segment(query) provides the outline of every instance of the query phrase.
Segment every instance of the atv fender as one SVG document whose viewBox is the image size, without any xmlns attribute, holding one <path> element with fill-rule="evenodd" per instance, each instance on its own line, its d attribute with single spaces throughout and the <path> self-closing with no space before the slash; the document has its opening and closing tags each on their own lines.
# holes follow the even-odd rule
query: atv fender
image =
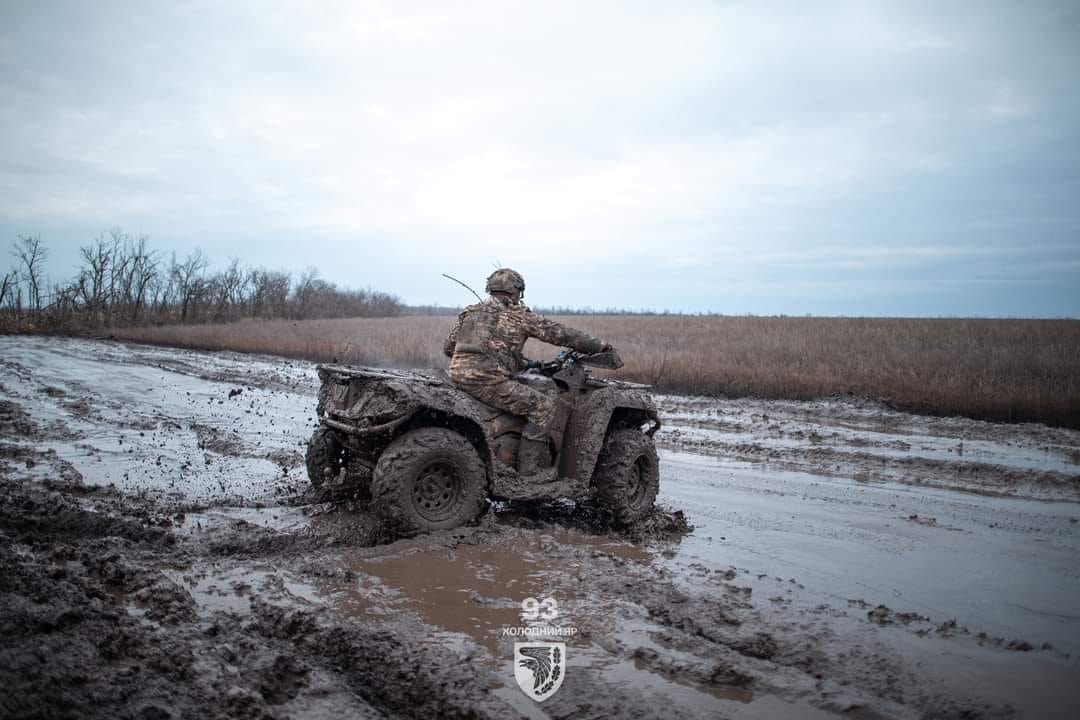
<svg viewBox="0 0 1080 720">
<path fill-rule="evenodd" d="M 627 415 L 640 418 L 642 424 L 650 420 L 654 426 L 647 431 L 650 436 L 660 425 L 655 406 L 646 394 L 623 387 L 610 386 L 596 390 L 580 401 L 576 406 L 569 422 L 565 436 L 560 464 L 560 476 L 589 484 L 614 415 Z"/>
</svg>

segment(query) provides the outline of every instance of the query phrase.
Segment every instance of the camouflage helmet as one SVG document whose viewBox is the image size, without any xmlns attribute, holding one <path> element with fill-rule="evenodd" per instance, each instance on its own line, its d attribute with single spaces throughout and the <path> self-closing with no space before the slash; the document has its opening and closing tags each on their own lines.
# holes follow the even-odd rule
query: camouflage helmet
<svg viewBox="0 0 1080 720">
<path fill-rule="evenodd" d="M 517 272 L 508 268 L 501 268 L 496 270 L 487 278 L 486 289 L 487 293 L 502 292 L 522 295 L 525 290 L 525 283 L 523 277 Z"/>
</svg>

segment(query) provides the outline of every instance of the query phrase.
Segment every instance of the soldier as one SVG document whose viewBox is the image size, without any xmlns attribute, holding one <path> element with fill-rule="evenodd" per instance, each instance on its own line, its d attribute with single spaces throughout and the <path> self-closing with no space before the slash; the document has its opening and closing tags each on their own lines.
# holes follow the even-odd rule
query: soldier
<svg viewBox="0 0 1080 720">
<path fill-rule="evenodd" d="M 524 416 L 530 421 L 523 431 L 525 438 L 537 440 L 552 439 L 557 453 L 561 448 L 563 427 L 569 410 L 561 401 L 517 380 L 515 376 L 529 366 L 521 351 L 529 337 L 554 345 L 568 347 L 587 354 L 610 350 L 611 346 L 580 331 L 569 328 L 534 313 L 520 301 L 526 288 L 522 275 L 511 269 L 502 267 L 488 277 L 486 287 L 489 299 L 464 309 L 444 345 L 444 353 L 451 358 L 449 374 L 454 385 L 485 403 L 514 414 Z"/>
</svg>

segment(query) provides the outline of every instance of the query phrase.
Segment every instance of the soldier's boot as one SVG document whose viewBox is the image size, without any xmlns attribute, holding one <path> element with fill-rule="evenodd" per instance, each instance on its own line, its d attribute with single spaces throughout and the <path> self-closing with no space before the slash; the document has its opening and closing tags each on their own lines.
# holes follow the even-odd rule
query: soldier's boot
<svg viewBox="0 0 1080 720">
<path fill-rule="evenodd" d="M 553 462 L 553 455 L 551 449 L 551 439 L 542 427 L 530 421 L 522 430 L 518 454 L 518 463 L 517 468 L 522 477 L 536 483 L 550 482 L 556 479 L 557 473 L 557 467 Z"/>
<path fill-rule="evenodd" d="M 571 410 L 571 406 L 557 397 L 554 404 L 554 410 L 550 421 L 545 429 L 552 442 L 554 454 L 556 458 L 561 454 L 566 430 Z"/>
<path fill-rule="evenodd" d="M 519 469 L 524 477 L 539 483 L 558 480 L 558 459 L 561 452 L 567 423 L 570 412 L 570 406 L 560 401 L 556 401 L 552 418 L 543 426 L 529 421 L 522 431 L 522 440 L 519 461 Z M 539 458 L 532 453 L 543 452 L 547 457 Z"/>
</svg>

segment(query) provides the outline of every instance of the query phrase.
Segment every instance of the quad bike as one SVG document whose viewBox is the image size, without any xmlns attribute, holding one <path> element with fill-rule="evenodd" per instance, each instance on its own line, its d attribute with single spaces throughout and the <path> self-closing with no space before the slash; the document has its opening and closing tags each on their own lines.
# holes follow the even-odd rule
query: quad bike
<svg viewBox="0 0 1080 720">
<path fill-rule="evenodd" d="M 477 520 L 493 500 L 591 500 L 616 525 L 629 525 L 651 511 L 658 490 L 659 468 L 653 437 L 660 424 L 649 386 L 593 377 L 587 367 L 618 368 L 623 364 L 614 350 L 587 356 L 568 351 L 518 376 L 519 380 L 545 392 L 555 393 L 568 408 L 561 447 L 554 447 L 552 441 L 522 437 L 526 419 L 488 406 L 453 386 L 444 371 L 404 371 L 320 364 L 319 426 L 308 443 L 306 459 L 309 478 L 316 489 L 354 491 L 356 496 L 369 496 L 372 509 L 387 530 L 402 535 L 454 528 Z"/>
</svg>

